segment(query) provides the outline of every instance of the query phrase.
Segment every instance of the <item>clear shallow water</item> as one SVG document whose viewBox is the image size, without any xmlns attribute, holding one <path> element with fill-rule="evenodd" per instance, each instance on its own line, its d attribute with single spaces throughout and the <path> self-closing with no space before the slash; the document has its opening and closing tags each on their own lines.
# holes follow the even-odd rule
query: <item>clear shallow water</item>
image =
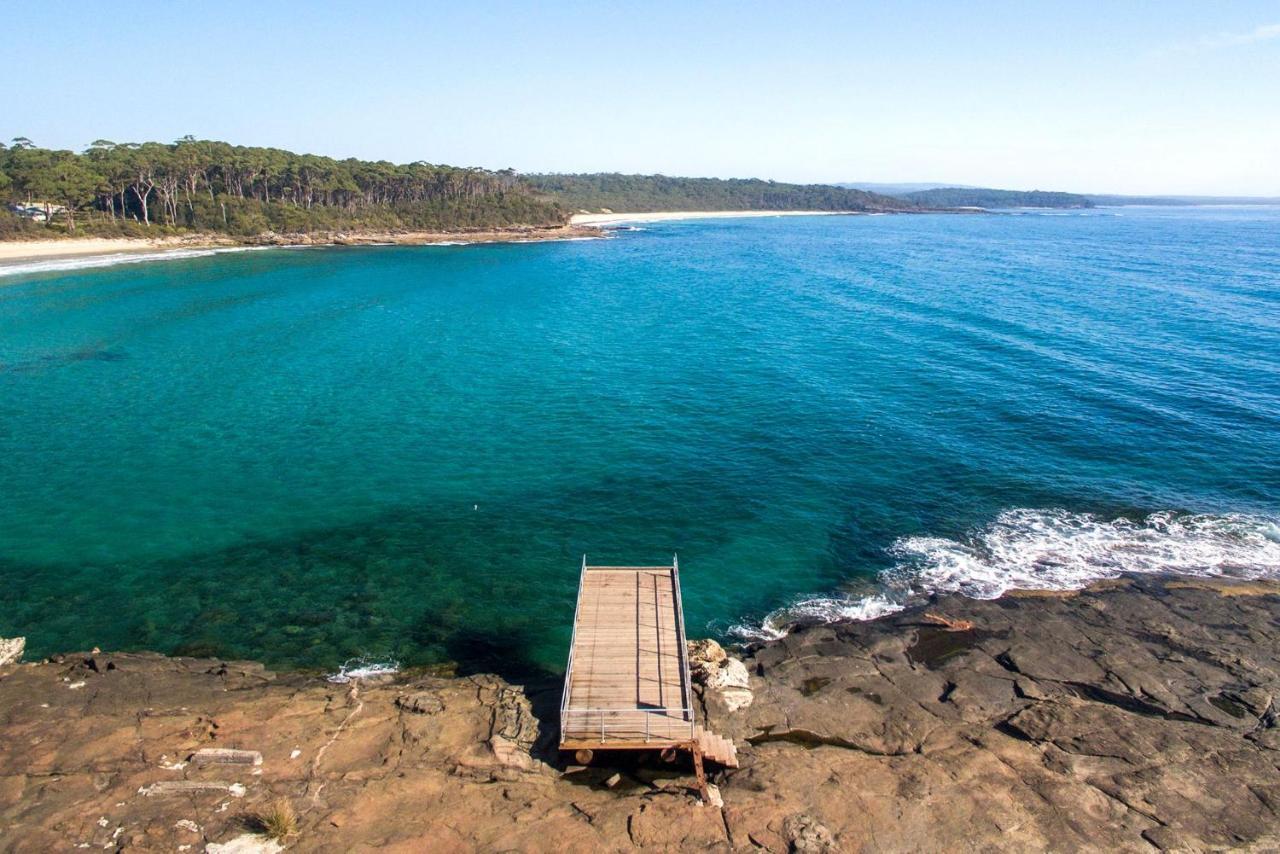
<svg viewBox="0 0 1280 854">
<path fill-rule="evenodd" d="M 653 224 L 610 240 L 509 246 L 268 250 L 0 278 L 0 635 L 27 634 L 34 654 L 92 646 L 255 657 L 276 665 L 332 667 L 356 655 L 514 671 L 563 666 L 581 553 L 600 563 L 662 562 L 679 550 L 690 633 L 773 630 L 792 616 L 877 613 L 915 590 L 954 589 L 990 596 L 1006 586 L 1071 585 L 1124 568 L 1280 575 L 1280 209 L 1214 207 L 981 216 L 813 217 Z"/>
</svg>

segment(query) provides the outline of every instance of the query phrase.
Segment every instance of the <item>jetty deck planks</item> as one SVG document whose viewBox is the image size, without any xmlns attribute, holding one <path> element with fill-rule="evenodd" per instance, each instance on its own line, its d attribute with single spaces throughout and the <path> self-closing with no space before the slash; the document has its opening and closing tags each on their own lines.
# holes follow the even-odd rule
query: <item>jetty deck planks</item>
<svg viewBox="0 0 1280 854">
<path fill-rule="evenodd" d="M 650 747 L 688 743 L 695 737 L 677 567 L 597 567 L 583 565 L 573 643 L 562 708 L 561 744 L 566 747 Z"/>
</svg>

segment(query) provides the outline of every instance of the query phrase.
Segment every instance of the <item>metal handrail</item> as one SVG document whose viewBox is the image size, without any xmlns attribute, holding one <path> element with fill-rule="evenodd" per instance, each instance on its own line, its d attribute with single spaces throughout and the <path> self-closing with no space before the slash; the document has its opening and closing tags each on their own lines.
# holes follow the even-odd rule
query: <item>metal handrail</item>
<svg viewBox="0 0 1280 854">
<path fill-rule="evenodd" d="M 560 740 L 565 741 L 569 716 L 600 715 L 600 740 L 605 741 L 608 730 L 607 718 L 644 712 L 646 742 L 650 737 L 649 721 L 653 715 L 668 716 L 678 712 L 688 726 L 688 737 L 691 742 L 696 734 L 696 719 L 691 696 L 691 675 L 678 571 L 678 556 L 673 555 L 672 571 L 674 585 L 680 659 L 683 671 L 682 699 L 686 705 L 676 708 L 654 708 L 650 707 L 618 708 L 570 707 L 569 703 L 579 614 L 587 565 L 585 553 L 582 561 L 571 643 L 560 707 Z"/>
<path fill-rule="evenodd" d="M 592 717 L 599 716 L 600 725 L 599 729 L 601 742 L 605 741 L 610 730 L 608 719 L 639 713 L 644 714 L 645 738 L 647 742 L 652 736 L 649 722 L 655 716 L 662 716 L 675 723 L 679 723 L 682 731 L 687 728 L 687 739 L 691 741 L 695 738 L 695 725 L 693 719 L 693 709 L 689 707 L 656 709 L 636 707 L 632 708 L 570 708 L 563 711 L 561 721 L 561 737 L 563 742 L 569 716 L 578 716 L 582 721 L 581 731 L 590 727 Z M 682 718 L 669 717 L 673 713 L 679 713 Z M 667 732 L 668 739 L 673 728 L 669 726 Z"/>
<path fill-rule="evenodd" d="M 661 708 L 649 707 L 638 707 L 632 708 L 610 707 L 606 708 L 596 707 L 570 707 L 565 710 L 572 713 L 590 712 L 595 713 L 601 712 L 618 713 L 629 713 L 642 712 L 648 714 L 661 714 L 675 712 L 685 713 L 693 711 L 691 707 L 665 707 Z"/>
<path fill-rule="evenodd" d="M 582 599 L 582 591 L 585 578 L 586 562 L 586 554 L 584 553 L 582 559 L 577 597 L 575 604 L 575 609 L 569 656 L 566 669 L 565 682 L 562 692 L 562 699 L 560 707 L 561 715 L 561 738 L 563 741 L 565 730 L 565 713 L 568 709 L 569 694 L 574 661 L 574 652 L 576 645 L 576 634 L 579 621 L 578 617 Z"/>
<path fill-rule="evenodd" d="M 680 647 L 680 654 L 684 669 L 684 677 L 682 691 L 692 691 L 691 671 L 688 656 L 688 645 L 685 631 L 678 564 L 678 554 L 673 554 L 673 578 L 675 589 L 676 603 L 676 613 L 678 625 L 678 636 Z M 687 695 L 682 699 L 689 704 L 690 722 L 693 723 L 695 718 L 692 708 L 692 697 Z"/>
</svg>

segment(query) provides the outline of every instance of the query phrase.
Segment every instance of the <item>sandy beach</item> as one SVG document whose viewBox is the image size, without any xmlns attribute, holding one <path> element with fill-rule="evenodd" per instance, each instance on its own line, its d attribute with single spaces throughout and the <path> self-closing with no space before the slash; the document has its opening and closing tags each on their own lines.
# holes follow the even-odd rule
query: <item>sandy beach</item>
<svg viewBox="0 0 1280 854">
<path fill-rule="evenodd" d="M 253 248 L 308 246 L 411 245 L 455 245 L 502 242 L 529 242 L 597 238 L 602 236 L 599 227 L 573 224 L 559 227 L 519 227 L 461 232 L 382 231 L 297 234 L 268 234 L 248 239 L 238 239 L 216 234 L 198 234 L 150 239 L 128 238 L 74 238 L 0 242 L 0 276 L 92 266 L 104 266 L 109 264 Z"/>
<path fill-rule="evenodd" d="M 36 272 L 63 268 L 67 264 L 83 262 L 96 266 L 146 257 L 163 257 L 175 251 L 204 251 L 266 246 L 459 244 L 577 239 L 602 236 L 599 229 L 612 225 L 677 220 L 792 216 L 849 215 L 853 213 L 830 211 L 671 211 L 657 212 L 575 214 L 568 225 L 562 227 L 493 229 L 470 232 L 346 232 L 307 234 L 270 234 L 248 239 L 237 239 L 217 234 L 197 234 L 149 239 L 131 238 L 74 238 L 0 242 L 0 273 Z"/>
<path fill-rule="evenodd" d="M 685 211 L 663 212 L 621 213 L 583 213 L 572 215 L 571 224 L 575 226 L 600 226 L 641 222 L 653 222 L 675 220 L 790 216 L 851 215 L 858 212 L 826 211 Z"/>
<path fill-rule="evenodd" d="M 124 238 L 77 238 L 0 242 L 0 263 L 8 263 L 60 258 L 87 257 L 129 252 L 153 252 L 181 248 L 205 248 L 236 245 L 231 239 L 212 236 L 202 236 L 198 238 L 181 237 L 148 239 Z"/>
</svg>

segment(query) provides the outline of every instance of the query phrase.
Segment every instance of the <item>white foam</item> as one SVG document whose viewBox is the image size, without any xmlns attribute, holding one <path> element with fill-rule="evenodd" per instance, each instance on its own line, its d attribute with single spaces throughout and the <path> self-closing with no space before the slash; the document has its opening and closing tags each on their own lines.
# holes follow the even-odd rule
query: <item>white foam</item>
<svg viewBox="0 0 1280 854">
<path fill-rule="evenodd" d="M 125 264 L 187 259 L 225 253 L 249 251 L 273 248 L 265 246 L 245 246 L 196 249 L 174 249 L 151 252 L 122 252 L 88 256 L 51 258 L 45 260 L 4 265 L 0 265 L 0 276 L 6 276 L 90 269 Z"/>
<path fill-rule="evenodd" d="M 734 626 L 729 632 L 745 640 L 772 640 L 785 636 L 791 627 L 798 624 L 817 624 L 850 620 L 859 621 L 874 619 L 902 610 L 904 606 L 902 602 L 891 599 L 888 595 L 879 593 L 859 598 L 837 596 L 806 598 L 771 613 L 757 626 L 743 624 Z"/>
<path fill-rule="evenodd" d="M 902 537 L 887 550 L 897 563 L 879 575 L 877 593 L 861 597 L 826 596 L 801 599 L 768 615 L 760 626 L 736 626 L 732 633 L 753 640 L 781 637 L 793 625 L 876 618 L 900 610 L 914 600 L 935 593 L 954 593 L 987 600 L 1014 589 L 1076 589 L 1123 574 L 1170 574 L 1248 579 L 1280 578 L 1280 519 L 1250 514 L 1185 514 L 1158 512 L 1137 521 L 1125 518 L 1107 519 L 1091 514 L 1052 509 L 1015 509 L 1002 512 L 993 522 L 963 538 Z"/>
<path fill-rule="evenodd" d="M 326 680 L 332 683 L 343 684 L 358 680 L 394 674 L 399 672 L 400 666 L 398 661 L 388 659 L 383 660 L 362 656 L 357 658 L 350 659 L 341 666 L 337 672 L 328 676 Z"/>
<path fill-rule="evenodd" d="M 523 239 L 515 239 L 507 241 L 488 241 L 488 243 L 500 243 L 502 242 L 523 244 L 530 243 L 571 242 L 586 241 L 592 241 L 604 239 L 604 235 L 599 236 L 577 236 Z"/>
</svg>

